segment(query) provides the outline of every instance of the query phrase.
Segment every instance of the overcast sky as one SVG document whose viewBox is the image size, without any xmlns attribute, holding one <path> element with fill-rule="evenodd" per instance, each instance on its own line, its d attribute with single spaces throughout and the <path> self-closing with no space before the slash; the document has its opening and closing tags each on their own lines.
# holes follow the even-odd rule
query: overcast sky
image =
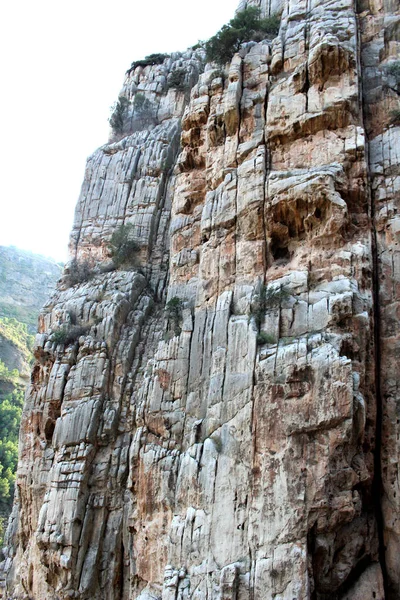
<svg viewBox="0 0 400 600">
<path fill-rule="evenodd" d="M 122 1 L 86 0 L 11 0 L 0 3 L 0 40 L 1 82 L 0 107 L 2 118 L 0 150 L 0 245 L 12 245 L 65 261 L 69 232 L 84 173 L 86 157 L 107 141 L 110 107 L 117 98 L 126 70 L 133 61 L 151 53 L 181 50 L 211 36 L 233 16 L 238 0 L 202 0 L 198 2 L 183 0 Z"/>
</svg>

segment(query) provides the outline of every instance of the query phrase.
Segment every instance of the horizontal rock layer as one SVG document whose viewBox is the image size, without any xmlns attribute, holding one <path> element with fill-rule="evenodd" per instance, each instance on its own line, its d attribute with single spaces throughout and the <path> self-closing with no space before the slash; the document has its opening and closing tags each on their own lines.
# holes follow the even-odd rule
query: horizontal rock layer
<svg viewBox="0 0 400 600">
<path fill-rule="evenodd" d="M 282 9 L 281 33 L 273 40 L 247 44 L 224 71 L 208 64 L 202 74 L 202 52 L 171 56 L 164 64 L 128 72 L 122 93 L 129 99 L 141 91 L 157 106 L 157 124 L 101 148 L 89 160 L 71 239 L 71 255 L 104 265 L 104 270 L 88 281 L 68 288 L 65 280 L 43 310 L 34 368 L 23 417 L 16 503 L 9 528 L 7 553 L 8 593 L 12 598 L 258 600 L 398 598 L 400 590 L 396 565 L 398 549 L 396 374 L 396 192 L 398 188 L 398 128 L 389 123 L 386 107 L 397 100 L 385 83 L 385 64 L 398 56 L 399 7 L 395 2 L 360 2 L 356 13 L 352 0 L 241 2 L 262 7 L 263 14 Z M 140 269 L 109 272 L 108 240 L 120 223 L 132 223 L 141 248 Z M 182 67 L 194 85 L 190 95 L 166 87 L 170 71 Z M 74 341 L 56 345 L 53 332 L 61 326 L 80 329 Z"/>
</svg>

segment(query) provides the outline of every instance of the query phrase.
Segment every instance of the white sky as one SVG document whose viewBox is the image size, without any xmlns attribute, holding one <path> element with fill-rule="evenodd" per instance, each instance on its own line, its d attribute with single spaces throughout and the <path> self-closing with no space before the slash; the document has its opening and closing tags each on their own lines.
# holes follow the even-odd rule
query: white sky
<svg viewBox="0 0 400 600">
<path fill-rule="evenodd" d="M 240 0 L 202 0 L 195 2 L 184 0 L 130 0 L 33 0 L 3 0 L 0 9 L 0 55 L 1 77 L 0 112 L 2 118 L 0 152 L 0 245 L 12 245 L 64 261 L 67 257 L 68 236 L 72 225 L 74 207 L 79 195 L 87 156 L 107 141 L 110 107 L 117 98 L 126 71 L 133 60 L 142 58 L 150 53 L 183 50 L 202 39 L 207 39 L 232 17 Z"/>
</svg>

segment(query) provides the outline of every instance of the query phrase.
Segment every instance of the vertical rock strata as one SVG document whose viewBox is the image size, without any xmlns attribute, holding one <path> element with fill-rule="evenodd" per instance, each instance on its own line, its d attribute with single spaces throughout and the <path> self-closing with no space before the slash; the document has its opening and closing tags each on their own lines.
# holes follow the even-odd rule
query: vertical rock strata
<svg viewBox="0 0 400 600">
<path fill-rule="evenodd" d="M 42 311 L 34 368 L 23 417 L 16 503 L 9 527 L 7 556 L 8 596 L 15 599 L 182 600 L 367 600 L 399 597 L 397 458 L 396 359 L 397 346 L 396 195 L 399 191 L 399 128 L 389 125 L 388 108 L 398 104 L 397 92 L 385 87 L 385 63 L 398 56 L 399 7 L 397 2 L 334 0 L 248 0 L 239 6 L 259 5 L 264 13 L 282 11 L 280 34 L 273 40 L 247 44 L 224 71 L 208 65 L 202 74 L 200 53 L 175 54 L 161 66 L 138 68 L 127 75 L 123 92 L 130 100 L 139 90 L 155 104 L 159 125 L 100 148 L 89 160 L 71 239 L 71 255 L 107 263 L 107 243 L 118 224 L 132 222 L 141 246 L 141 269 L 104 272 L 74 287 L 61 286 Z M 55 345 L 50 334 L 62 324 L 82 327 L 81 336 L 73 342 Z M 192 95 L 167 89 L 168 72 L 183 67 Z M 167 300 L 180 298 L 174 320 L 164 309 Z M 381 504 L 380 483 L 386 490 Z"/>
<path fill-rule="evenodd" d="M 380 1 L 359 2 L 359 10 L 365 128 L 367 136 L 376 253 L 374 282 L 376 289 L 379 354 L 377 364 L 380 373 L 378 393 L 379 419 L 381 423 L 378 430 L 381 435 L 381 481 L 384 491 L 381 510 L 383 543 L 386 549 L 386 563 L 388 579 L 388 593 L 390 598 L 398 598 L 400 594 L 399 547 L 400 543 L 400 497 L 398 463 L 399 449 L 400 402 L 398 369 L 399 335 L 398 307 L 400 274 L 399 267 L 400 254 L 398 248 L 399 232 L 400 152 L 400 125 L 392 123 L 391 112 L 399 109 L 400 75 L 396 78 L 390 71 L 389 65 L 400 58 L 400 4 L 396 1 L 384 0 Z"/>
</svg>

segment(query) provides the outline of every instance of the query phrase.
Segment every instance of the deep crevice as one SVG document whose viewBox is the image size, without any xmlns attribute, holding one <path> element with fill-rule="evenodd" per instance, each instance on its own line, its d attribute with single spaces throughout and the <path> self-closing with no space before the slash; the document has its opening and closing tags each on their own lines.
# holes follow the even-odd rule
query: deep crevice
<svg viewBox="0 0 400 600">
<path fill-rule="evenodd" d="M 365 115 L 365 103 L 363 85 L 363 79 L 361 32 L 358 1 L 356 3 L 356 29 L 358 52 L 358 65 L 362 123 L 366 137 L 365 158 L 367 173 L 367 181 L 369 192 L 369 201 L 371 225 L 372 281 L 374 344 L 375 378 L 376 413 L 374 463 L 374 475 L 372 483 L 372 494 L 378 539 L 378 553 L 383 579 L 385 598 L 390 599 L 388 575 L 386 563 L 384 533 L 384 520 L 381 502 L 383 495 L 383 484 L 381 455 L 382 445 L 383 411 L 383 401 L 381 387 L 381 329 L 379 295 L 380 297 L 379 264 L 377 234 L 375 223 L 375 207 L 369 163 L 369 139 Z"/>
<path fill-rule="evenodd" d="M 384 520 L 381 502 L 383 495 L 383 485 L 381 456 L 382 442 L 383 414 L 383 402 L 381 390 L 381 354 L 382 350 L 380 345 L 381 331 L 379 297 L 380 292 L 379 277 L 379 263 L 377 245 L 377 235 L 374 223 L 374 207 L 372 197 L 371 200 L 371 229 L 372 236 L 371 245 L 373 264 L 372 286 L 373 302 L 374 328 L 375 381 L 376 401 L 375 454 L 374 452 L 374 476 L 372 484 L 372 496 L 374 500 L 375 515 L 377 526 L 379 546 L 379 559 L 382 571 L 384 586 L 385 598 L 389 598 L 388 573 L 387 573 L 384 536 Z"/>
</svg>

